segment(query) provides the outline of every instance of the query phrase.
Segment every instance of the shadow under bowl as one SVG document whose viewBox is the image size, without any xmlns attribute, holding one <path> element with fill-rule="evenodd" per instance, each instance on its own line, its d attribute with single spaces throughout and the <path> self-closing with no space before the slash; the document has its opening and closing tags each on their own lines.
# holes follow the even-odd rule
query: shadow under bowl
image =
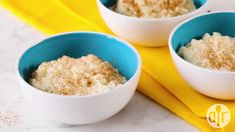
<svg viewBox="0 0 235 132">
<path fill-rule="evenodd" d="M 129 101 L 133 95 L 138 84 L 141 70 L 141 61 L 137 50 L 127 43 L 115 37 L 109 35 L 91 32 L 72 32 L 56 35 L 48 38 L 38 43 L 25 51 L 18 61 L 17 70 L 17 76 L 21 87 L 24 94 L 33 107 L 35 112 L 39 113 L 50 119 L 64 123 L 71 124 L 88 124 L 103 120 L 115 114 L 123 108 Z M 42 62 L 55 60 L 65 55 L 75 58 L 87 55 L 88 54 L 93 54 L 110 63 L 119 70 L 122 75 L 126 77 L 128 81 L 122 85 L 109 92 L 97 95 L 83 96 L 66 96 L 53 94 L 42 91 L 31 86 L 28 82 L 32 73 Z"/>
<path fill-rule="evenodd" d="M 169 48 L 174 62 L 179 72 L 186 81 L 197 91 L 201 93 L 214 98 L 230 100 L 235 100 L 235 72 L 231 72 L 211 70 L 194 65 L 186 61 L 177 54 L 179 48 L 185 45 L 193 39 L 199 39 L 206 33 L 220 32 L 223 35 L 227 35 L 235 38 L 235 12 L 213 12 L 215 13 L 210 13 L 195 17 L 185 21 L 175 28 L 171 34 L 169 41 Z"/>
</svg>

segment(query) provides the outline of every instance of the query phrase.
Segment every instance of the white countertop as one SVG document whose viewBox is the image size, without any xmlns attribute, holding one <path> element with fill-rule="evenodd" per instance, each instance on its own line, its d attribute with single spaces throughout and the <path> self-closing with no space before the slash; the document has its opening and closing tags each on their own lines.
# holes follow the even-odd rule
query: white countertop
<svg viewBox="0 0 235 132">
<path fill-rule="evenodd" d="M 70 126 L 47 120 L 40 117 L 40 113 L 33 113 L 30 107 L 21 92 L 15 75 L 15 65 L 17 57 L 22 50 L 30 46 L 39 40 L 43 39 L 45 37 L 39 32 L 30 27 L 13 16 L 6 11 L 0 8 L 0 56 L 1 54 L 0 63 L 0 114 L 7 112 L 13 112 L 19 116 L 17 120 L 15 125 L 8 127 L 1 125 L 1 119 L 0 122 L 0 132 L 12 132 L 16 131 L 23 132 L 54 132 L 52 131 L 59 132 L 94 132 L 92 131 L 101 132 L 123 132 L 128 131 L 143 132 L 154 132 L 158 131 L 162 132 L 179 131 L 179 132 L 186 131 L 200 131 L 186 122 L 176 116 L 158 104 L 145 97 L 137 91 L 133 98 L 127 106 L 120 112 L 111 118 L 101 122 L 95 124 L 85 125 Z"/>
</svg>

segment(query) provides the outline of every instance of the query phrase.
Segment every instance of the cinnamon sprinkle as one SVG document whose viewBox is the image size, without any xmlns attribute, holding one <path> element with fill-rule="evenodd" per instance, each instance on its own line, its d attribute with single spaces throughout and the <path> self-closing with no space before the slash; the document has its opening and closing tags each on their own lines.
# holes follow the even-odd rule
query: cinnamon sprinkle
<svg viewBox="0 0 235 132">
<path fill-rule="evenodd" d="M 20 118 L 19 114 L 18 114 L 14 112 L 10 111 L 6 110 L 8 111 L 0 111 L 0 128 L 10 127 L 14 127 L 18 125 L 19 123 L 19 116 Z"/>
<path fill-rule="evenodd" d="M 204 35 L 202 39 L 198 40 L 194 39 L 189 43 L 185 46 L 181 47 L 178 53 L 181 56 L 187 61 L 193 64 L 206 68 L 214 70 L 227 71 L 235 72 L 235 38 L 221 35 L 220 33 L 215 32 L 211 35 L 207 33 Z"/>
<path fill-rule="evenodd" d="M 103 93 L 107 92 L 126 82 L 126 78 L 121 75 L 118 70 L 113 67 L 109 62 L 103 61 L 96 56 L 91 54 L 87 55 L 77 59 L 66 56 L 49 62 L 45 62 L 41 64 L 35 72 L 34 71 L 30 80 L 30 84 L 35 87 L 41 90 L 51 93 L 63 95 L 75 95 L 82 96 Z"/>
</svg>

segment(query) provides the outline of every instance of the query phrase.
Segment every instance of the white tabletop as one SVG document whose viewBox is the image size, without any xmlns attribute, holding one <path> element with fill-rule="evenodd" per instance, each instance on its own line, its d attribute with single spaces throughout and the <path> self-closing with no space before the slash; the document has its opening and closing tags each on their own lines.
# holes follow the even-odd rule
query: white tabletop
<svg viewBox="0 0 235 132">
<path fill-rule="evenodd" d="M 163 132 L 178 131 L 180 132 L 185 131 L 200 131 L 195 128 L 158 104 L 152 101 L 138 92 L 136 92 L 133 98 L 127 106 L 120 112 L 114 116 L 109 119 L 95 124 L 86 125 L 70 126 L 51 121 L 40 117 L 40 113 L 35 113 L 31 112 L 31 109 L 21 92 L 15 74 L 15 65 L 18 55 L 26 48 L 45 37 L 39 32 L 35 30 L 31 27 L 20 21 L 6 11 L 2 9 L 0 9 L 0 80 L 0 115 L 9 112 L 13 113 L 17 115 L 15 125 L 4 126 L 4 122 L 0 120 L 0 132 L 15 132 L 13 131 L 27 132 L 31 131 L 36 132 L 79 132 L 94 132 L 92 131 L 101 132 L 119 132 L 123 131 L 148 132 L 154 132 L 159 131 Z"/>
</svg>

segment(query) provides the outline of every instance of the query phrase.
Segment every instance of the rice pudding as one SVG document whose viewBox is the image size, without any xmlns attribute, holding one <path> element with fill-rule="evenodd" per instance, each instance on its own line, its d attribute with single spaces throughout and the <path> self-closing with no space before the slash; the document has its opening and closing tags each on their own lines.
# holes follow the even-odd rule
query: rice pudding
<svg viewBox="0 0 235 132">
<path fill-rule="evenodd" d="M 60 58 L 49 62 L 44 62 L 39 65 L 38 69 L 33 72 L 30 80 L 29 81 L 31 85 L 37 88 L 46 92 L 62 95 L 76 95 L 80 96 L 93 95 L 107 92 L 113 89 L 118 88 L 116 87 L 123 84 L 127 81 L 126 78 L 121 75 L 118 70 L 114 68 L 111 64 L 106 61 L 103 61 L 95 55 L 90 54 L 77 59 L 66 56 Z"/>
</svg>

